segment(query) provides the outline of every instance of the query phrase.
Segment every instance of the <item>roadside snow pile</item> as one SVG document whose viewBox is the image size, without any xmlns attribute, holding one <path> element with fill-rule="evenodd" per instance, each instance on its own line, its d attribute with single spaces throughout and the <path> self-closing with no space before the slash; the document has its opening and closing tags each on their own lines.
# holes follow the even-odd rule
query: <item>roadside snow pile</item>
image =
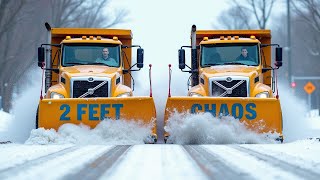
<svg viewBox="0 0 320 180">
<path fill-rule="evenodd" d="M 240 144 L 265 143 L 278 143 L 274 140 L 279 137 L 279 134 L 273 133 L 275 134 L 270 133 L 260 134 L 254 132 L 247 129 L 244 123 L 241 123 L 239 120 L 229 116 L 218 118 L 213 117 L 210 113 L 200 113 L 196 114 L 182 113 L 175 112 L 169 119 L 165 129 L 170 135 L 168 141 L 169 143 L 184 144 L 231 144 L 235 143 Z"/>
<path fill-rule="evenodd" d="M 314 129 L 320 129 L 320 116 L 316 117 L 312 117 L 308 118 L 308 121 L 310 125 L 311 123 L 311 128 Z"/>
<path fill-rule="evenodd" d="M 314 110 L 310 110 L 307 115 L 307 120 L 305 120 L 309 123 L 307 124 L 310 124 L 311 129 L 316 129 L 320 130 L 320 118 L 319 113 L 320 115 L 320 110 L 318 109 L 312 109 Z M 320 137 L 320 134 L 318 134 L 319 136 L 317 137 Z"/>
<path fill-rule="evenodd" d="M 306 104 L 304 100 L 300 99 L 296 96 L 294 94 L 290 88 L 280 83 L 279 88 L 281 105 L 283 117 L 283 130 L 284 138 L 285 142 L 292 142 L 297 140 L 304 139 L 312 137 L 320 137 L 320 125 L 319 121 L 315 118 L 310 118 L 305 114 L 308 114 L 308 109 Z"/>
<path fill-rule="evenodd" d="M 144 143 L 143 139 L 151 134 L 151 125 L 145 125 L 140 122 L 121 120 L 105 120 L 100 123 L 93 129 L 90 129 L 90 127 L 82 124 L 78 125 L 72 124 L 64 124 L 59 128 L 58 132 L 53 129 L 48 130 L 41 128 L 32 130 L 29 139 L 24 144 L 68 144 L 70 143 L 79 145 L 98 144 L 119 145 L 138 144 L 142 144 Z"/>
<path fill-rule="evenodd" d="M 10 116 L 10 114 L 5 112 L 1 110 L 0 111 L 0 131 L 5 131 L 7 129 L 8 125 L 12 119 L 13 118 L 11 114 Z"/>
<path fill-rule="evenodd" d="M 8 130 L 8 128 L 13 118 L 13 116 L 12 115 L 1 110 L 0 111 L 0 142 L 4 142 L 11 141 L 10 137 L 7 132 Z"/>
</svg>

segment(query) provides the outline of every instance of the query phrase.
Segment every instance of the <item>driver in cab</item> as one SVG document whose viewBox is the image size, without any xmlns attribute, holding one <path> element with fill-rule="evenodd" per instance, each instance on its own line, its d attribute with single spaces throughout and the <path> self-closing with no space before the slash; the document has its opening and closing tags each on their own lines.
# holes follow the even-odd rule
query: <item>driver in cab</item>
<svg viewBox="0 0 320 180">
<path fill-rule="evenodd" d="M 246 60 L 253 61 L 255 60 L 253 58 L 249 56 L 247 48 L 243 47 L 242 49 L 241 47 L 241 53 L 236 59 L 236 61 Z"/>
<path fill-rule="evenodd" d="M 95 60 L 96 63 L 101 63 L 105 64 L 109 66 L 118 66 L 118 62 L 113 58 L 109 56 L 109 49 L 107 48 L 103 48 L 102 52 L 102 56 L 100 57 Z"/>
</svg>

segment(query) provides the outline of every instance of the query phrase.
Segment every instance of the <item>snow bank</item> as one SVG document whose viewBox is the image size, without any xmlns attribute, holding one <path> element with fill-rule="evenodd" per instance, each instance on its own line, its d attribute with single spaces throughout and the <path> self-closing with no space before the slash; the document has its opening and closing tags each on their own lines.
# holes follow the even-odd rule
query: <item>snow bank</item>
<svg viewBox="0 0 320 180">
<path fill-rule="evenodd" d="M 320 129 L 314 124 L 319 124 L 316 119 L 311 119 L 306 116 L 308 111 L 307 106 L 304 100 L 300 99 L 293 94 L 292 89 L 280 83 L 279 88 L 279 93 L 281 105 L 283 116 L 283 130 L 284 138 L 285 142 L 290 142 L 311 137 L 320 137 Z"/>
<path fill-rule="evenodd" d="M 7 127 L 9 123 L 12 119 L 13 118 L 11 114 L 10 116 L 10 114 L 5 112 L 1 110 L 0 111 L 0 132 L 7 130 Z"/>
<path fill-rule="evenodd" d="M 8 113 L 4 112 L 5 111 L 0 110 L 0 142 L 5 142 L 10 141 L 10 137 L 8 135 L 7 130 L 8 132 L 8 127 L 13 118 L 13 116 Z"/>
</svg>

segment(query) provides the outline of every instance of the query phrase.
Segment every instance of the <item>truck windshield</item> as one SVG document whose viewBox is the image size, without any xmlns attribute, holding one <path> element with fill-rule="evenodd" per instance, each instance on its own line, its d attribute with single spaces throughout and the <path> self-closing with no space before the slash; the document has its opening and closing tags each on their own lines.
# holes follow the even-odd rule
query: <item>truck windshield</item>
<svg viewBox="0 0 320 180">
<path fill-rule="evenodd" d="M 201 48 L 201 67 L 207 67 L 219 65 L 225 65 L 227 64 L 230 65 L 232 64 L 237 65 L 259 66 L 259 61 L 258 44 L 254 44 L 250 43 L 252 44 L 226 44 L 202 45 Z"/>
<path fill-rule="evenodd" d="M 64 44 L 63 49 L 62 62 L 62 66 L 86 65 L 103 65 L 113 67 L 119 67 L 120 65 L 120 45 L 107 44 L 89 44 L 91 45 L 85 44 Z"/>
</svg>

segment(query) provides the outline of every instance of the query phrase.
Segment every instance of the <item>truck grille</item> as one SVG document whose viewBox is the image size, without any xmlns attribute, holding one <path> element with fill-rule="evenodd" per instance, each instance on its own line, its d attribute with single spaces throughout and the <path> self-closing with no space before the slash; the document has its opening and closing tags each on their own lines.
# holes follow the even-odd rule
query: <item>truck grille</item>
<svg viewBox="0 0 320 180">
<path fill-rule="evenodd" d="M 248 96 L 247 85 L 247 81 L 245 80 L 233 80 L 229 82 L 228 82 L 224 80 L 213 80 L 212 83 L 212 96 L 219 97 L 246 97 Z"/>
<path fill-rule="evenodd" d="M 76 80 L 78 81 L 73 81 L 73 98 L 77 98 L 81 96 L 89 91 L 91 92 L 86 95 L 85 98 L 106 97 L 108 97 L 108 81 L 95 81 L 91 82 L 87 81 L 80 81 Z M 107 82 L 98 88 L 93 91 L 88 90 L 96 87 L 103 82 Z"/>
</svg>

